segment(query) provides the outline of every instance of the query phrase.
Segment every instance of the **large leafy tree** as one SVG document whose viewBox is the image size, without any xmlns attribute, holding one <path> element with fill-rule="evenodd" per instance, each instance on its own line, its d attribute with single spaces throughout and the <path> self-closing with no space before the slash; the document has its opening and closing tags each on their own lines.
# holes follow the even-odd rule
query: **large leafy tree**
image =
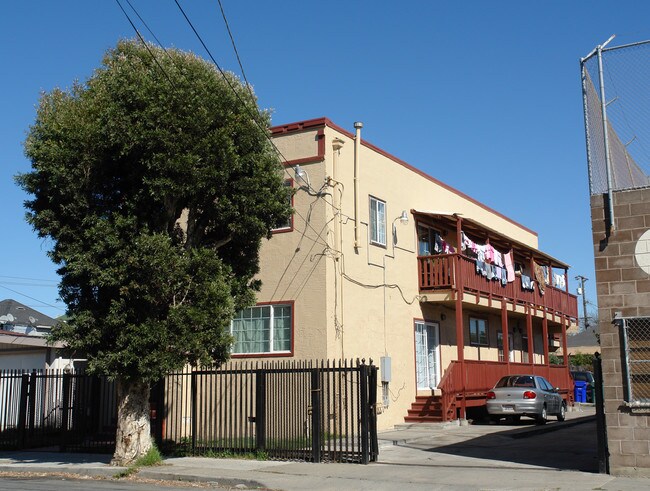
<svg viewBox="0 0 650 491">
<path fill-rule="evenodd" d="M 40 237 L 52 239 L 51 259 L 59 266 L 61 296 L 67 306 L 68 321 L 53 329 L 53 339 L 64 341 L 69 348 L 87 356 L 89 370 L 116 378 L 118 391 L 118 431 L 114 463 L 127 464 L 147 452 L 151 446 L 148 403 L 149 383 L 186 364 L 222 363 L 228 356 L 231 339 L 227 325 L 235 312 L 253 302 L 260 244 L 274 226 L 286 220 L 290 209 L 278 159 L 268 139 L 269 114 L 259 110 L 251 91 L 232 74 L 221 75 L 212 65 L 190 53 L 163 49 L 123 40 L 105 54 L 102 64 L 86 82 L 43 94 L 25 143 L 26 154 L 32 163 L 32 171 L 16 177 L 20 186 L 34 197 L 25 203 L 28 219 Z"/>
</svg>

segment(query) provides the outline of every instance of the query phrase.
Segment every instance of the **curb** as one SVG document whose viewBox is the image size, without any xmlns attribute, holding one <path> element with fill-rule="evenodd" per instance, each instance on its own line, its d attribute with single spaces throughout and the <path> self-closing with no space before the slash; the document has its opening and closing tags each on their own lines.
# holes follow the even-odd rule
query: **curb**
<svg viewBox="0 0 650 491">
<path fill-rule="evenodd" d="M 267 486 L 258 481 L 239 478 L 216 477 L 202 476 L 175 472 L 169 473 L 161 472 L 142 468 L 134 476 L 155 480 L 187 482 L 199 482 L 212 484 L 220 486 L 237 487 L 245 486 L 249 488 L 262 488 L 266 490 Z"/>
<path fill-rule="evenodd" d="M 116 474 L 127 469 L 122 467 L 100 468 L 94 467 L 81 469 L 74 465 L 68 465 L 53 467 L 47 466 L 13 464 L 11 465 L 0 465 L 0 472 L 15 473 L 33 473 L 56 474 L 65 474 L 73 476 L 88 477 L 114 478 Z"/>
</svg>

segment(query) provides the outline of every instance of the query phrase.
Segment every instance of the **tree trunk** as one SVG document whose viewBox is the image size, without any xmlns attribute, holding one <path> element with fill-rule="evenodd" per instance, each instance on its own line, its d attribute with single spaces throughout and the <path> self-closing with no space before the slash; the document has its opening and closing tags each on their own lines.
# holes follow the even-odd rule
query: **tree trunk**
<svg viewBox="0 0 650 491">
<path fill-rule="evenodd" d="M 147 453 L 152 446 L 152 440 L 150 432 L 149 396 L 150 390 L 149 385 L 140 379 L 128 380 L 118 378 L 116 382 L 118 407 L 116 442 L 115 452 L 111 464 L 118 466 L 128 466 Z"/>
</svg>

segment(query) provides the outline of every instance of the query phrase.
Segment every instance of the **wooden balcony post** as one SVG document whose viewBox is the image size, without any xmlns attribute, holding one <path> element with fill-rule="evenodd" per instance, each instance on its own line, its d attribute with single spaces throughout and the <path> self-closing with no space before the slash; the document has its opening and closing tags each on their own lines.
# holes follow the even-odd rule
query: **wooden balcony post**
<svg viewBox="0 0 650 491">
<path fill-rule="evenodd" d="M 506 300 L 504 297 L 501 301 L 501 313 L 502 335 L 502 347 L 504 359 L 509 367 L 510 363 L 510 350 L 509 341 L 508 330 L 507 309 Z"/>
<path fill-rule="evenodd" d="M 565 319 L 565 315 L 562 315 L 561 318 L 562 339 L 563 355 L 563 361 L 564 365 L 568 367 L 568 360 L 567 341 L 566 330 Z"/>
<path fill-rule="evenodd" d="M 569 293 L 569 280 L 568 269 L 566 268 L 564 269 L 565 283 L 565 290 L 568 295 Z"/>
<path fill-rule="evenodd" d="M 550 365 L 549 356 L 549 346 L 548 327 L 548 323 L 547 314 L 545 310 L 542 323 L 544 346 L 544 364 L 548 366 Z"/>
<path fill-rule="evenodd" d="M 460 254 L 462 242 L 462 218 L 456 215 L 456 230 L 458 253 L 453 259 L 457 262 L 455 286 L 456 292 L 456 330 L 457 356 L 460 367 L 460 375 L 461 385 L 460 389 L 462 394 L 460 413 L 460 418 L 465 420 L 466 414 L 465 389 L 465 382 L 466 378 L 464 358 L 463 311 L 463 303 L 464 289 L 462 279 L 459 270 Z"/>
<path fill-rule="evenodd" d="M 528 363 L 533 364 L 534 362 L 533 340 L 532 323 L 532 310 L 530 307 L 527 312 L 526 319 L 527 344 L 528 356 Z"/>
</svg>

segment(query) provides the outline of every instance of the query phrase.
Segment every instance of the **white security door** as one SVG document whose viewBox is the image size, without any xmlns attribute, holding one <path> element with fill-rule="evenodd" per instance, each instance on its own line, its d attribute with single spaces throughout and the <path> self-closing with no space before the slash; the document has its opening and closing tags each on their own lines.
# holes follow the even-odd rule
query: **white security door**
<svg viewBox="0 0 650 491">
<path fill-rule="evenodd" d="M 417 379 L 417 388 L 423 390 L 436 388 L 440 379 L 439 327 L 438 324 L 416 321 L 415 326 L 416 375 Z"/>
</svg>

